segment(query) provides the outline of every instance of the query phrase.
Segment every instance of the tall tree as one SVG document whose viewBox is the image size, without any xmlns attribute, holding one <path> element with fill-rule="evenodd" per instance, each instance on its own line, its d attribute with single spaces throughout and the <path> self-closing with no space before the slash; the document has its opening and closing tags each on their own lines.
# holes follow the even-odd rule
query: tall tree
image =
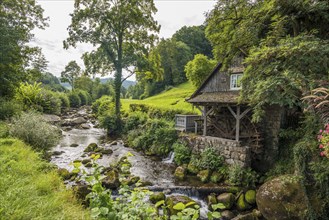
<svg viewBox="0 0 329 220">
<path fill-rule="evenodd" d="M 33 54 L 36 54 L 37 49 L 29 46 L 27 44 L 33 36 L 31 32 L 34 28 L 44 28 L 46 25 L 46 20 L 43 16 L 43 9 L 33 0 L 24 0 L 18 1 L 6 0 L 2 0 L 0 6 L 0 79 L 1 83 L 0 92 L 0 96 L 8 96 L 12 95 L 15 87 L 22 81 L 26 79 L 28 72 L 25 70 L 31 66 L 28 62 Z"/>
<path fill-rule="evenodd" d="M 197 54 L 203 54 L 209 57 L 212 57 L 212 47 L 209 41 L 206 37 L 205 32 L 205 28 L 204 24 L 199 26 L 183 26 L 180 30 L 176 31 L 172 38 L 176 40 L 176 41 L 180 41 L 184 43 L 188 46 L 190 47 L 191 52 L 193 56 Z"/>
<path fill-rule="evenodd" d="M 69 31 L 69 37 L 64 43 L 64 47 L 75 46 L 77 42 L 85 42 L 92 43 L 97 49 L 85 57 L 90 60 L 96 60 L 93 70 L 104 70 L 115 71 L 115 112 L 119 122 L 120 120 L 120 92 L 122 83 L 124 79 L 122 73 L 123 69 L 130 71 L 132 70 L 128 67 L 135 66 L 137 60 L 146 53 L 156 39 L 155 33 L 159 31 L 159 26 L 153 17 L 157 10 L 154 4 L 153 0 L 101 0 L 97 1 L 83 0 L 75 0 L 75 9 L 72 15 L 72 22 L 68 29 Z"/>
<path fill-rule="evenodd" d="M 65 66 L 65 70 L 61 72 L 61 81 L 63 82 L 67 82 L 71 85 L 72 89 L 73 91 L 75 87 L 75 80 L 79 77 L 80 77 L 82 72 L 80 66 L 75 62 L 77 61 L 71 61 Z"/>
<path fill-rule="evenodd" d="M 202 54 L 198 54 L 194 56 L 194 59 L 188 62 L 185 67 L 186 76 L 192 83 L 195 87 L 199 87 L 202 83 L 205 80 L 217 63 L 215 60 L 208 59 L 208 57 Z"/>
</svg>

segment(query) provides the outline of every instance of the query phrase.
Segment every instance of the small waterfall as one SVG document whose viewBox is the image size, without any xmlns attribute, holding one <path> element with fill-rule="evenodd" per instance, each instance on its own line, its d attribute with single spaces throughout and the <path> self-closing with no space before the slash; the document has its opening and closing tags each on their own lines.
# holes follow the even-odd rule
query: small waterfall
<svg viewBox="0 0 329 220">
<path fill-rule="evenodd" d="M 175 154 L 173 151 L 171 151 L 168 156 L 167 158 L 166 156 L 165 160 L 164 158 L 162 162 L 165 163 L 169 164 L 173 163 Z"/>
</svg>

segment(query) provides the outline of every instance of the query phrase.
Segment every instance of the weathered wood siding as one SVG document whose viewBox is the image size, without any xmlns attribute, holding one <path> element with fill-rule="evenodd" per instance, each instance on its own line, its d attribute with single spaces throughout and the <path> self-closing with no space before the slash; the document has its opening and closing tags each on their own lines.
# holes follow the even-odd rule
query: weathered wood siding
<svg viewBox="0 0 329 220">
<path fill-rule="evenodd" d="M 229 72 L 224 72 L 218 71 L 217 73 L 212 76 L 212 77 L 204 87 L 201 91 L 201 93 L 208 92 L 217 92 L 230 91 L 230 74 L 227 73 Z"/>
</svg>

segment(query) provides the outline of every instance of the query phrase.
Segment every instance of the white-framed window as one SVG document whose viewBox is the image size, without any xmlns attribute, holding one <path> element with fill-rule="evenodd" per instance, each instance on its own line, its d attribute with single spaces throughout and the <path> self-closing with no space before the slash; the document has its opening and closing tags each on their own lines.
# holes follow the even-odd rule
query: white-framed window
<svg viewBox="0 0 329 220">
<path fill-rule="evenodd" d="M 241 82 L 242 74 L 231 74 L 230 79 L 230 89 L 233 90 L 240 90 L 241 88 Z"/>
</svg>

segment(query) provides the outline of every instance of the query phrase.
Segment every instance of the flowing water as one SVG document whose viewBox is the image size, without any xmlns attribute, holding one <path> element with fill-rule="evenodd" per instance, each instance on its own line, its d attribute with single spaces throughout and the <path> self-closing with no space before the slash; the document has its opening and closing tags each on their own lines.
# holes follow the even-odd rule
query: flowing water
<svg viewBox="0 0 329 220">
<path fill-rule="evenodd" d="M 106 149 L 109 148 L 113 150 L 113 154 L 109 155 L 103 155 L 103 157 L 97 161 L 100 165 L 107 166 L 119 160 L 123 156 L 130 152 L 133 156 L 129 157 L 129 161 L 131 162 L 132 166 L 130 170 L 133 175 L 138 176 L 144 181 L 147 181 L 153 183 L 149 190 L 158 191 L 164 191 L 168 195 L 184 194 L 190 197 L 196 201 L 201 205 L 201 213 L 206 216 L 207 209 L 207 205 L 201 198 L 205 195 L 201 195 L 195 186 L 185 186 L 186 183 L 175 183 L 174 175 L 173 175 L 175 167 L 173 163 L 174 153 L 169 154 L 167 158 L 161 160 L 146 156 L 141 153 L 136 151 L 133 149 L 125 147 L 122 141 L 118 141 L 114 144 L 108 143 L 103 143 L 106 133 L 103 129 L 95 128 L 91 121 L 86 122 L 90 127 L 90 129 L 83 129 L 73 128 L 72 130 L 62 131 L 63 136 L 60 142 L 53 150 L 55 152 L 60 155 L 53 155 L 50 161 L 61 168 L 65 168 L 71 171 L 73 168 L 72 162 L 75 160 L 84 160 L 84 149 L 91 143 L 96 143 Z M 77 112 L 81 115 L 87 114 L 84 110 Z"/>
</svg>

